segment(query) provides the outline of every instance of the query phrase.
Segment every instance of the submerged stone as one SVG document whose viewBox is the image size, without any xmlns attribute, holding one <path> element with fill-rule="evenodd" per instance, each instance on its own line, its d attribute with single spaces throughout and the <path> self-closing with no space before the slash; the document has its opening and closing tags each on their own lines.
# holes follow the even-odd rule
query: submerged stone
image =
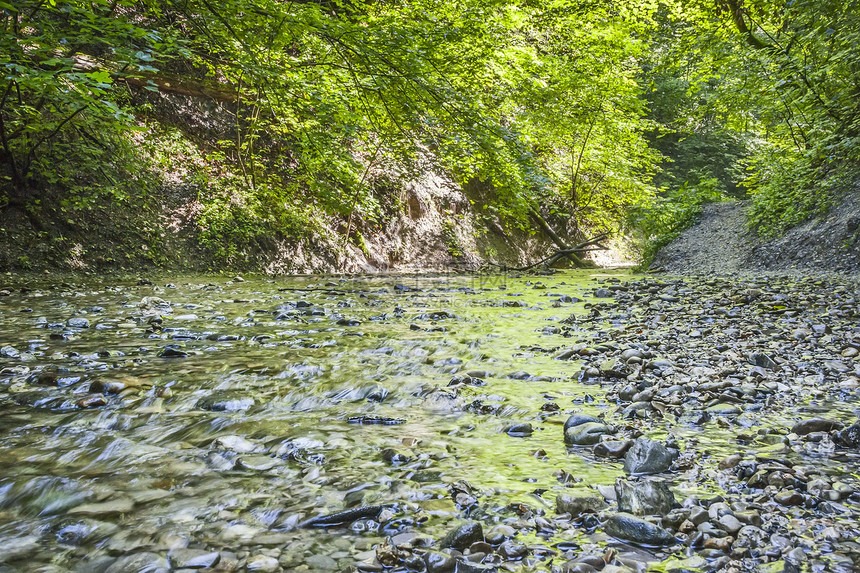
<svg viewBox="0 0 860 573">
<path fill-rule="evenodd" d="M 608 535 L 630 542 L 644 545 L 659 546 L 671 545 L 677 541 L 671 533 L 659 526 L 642 519 L 626 513 L 617 513 L 609 517 L 602 527 Z"/>
</svg>

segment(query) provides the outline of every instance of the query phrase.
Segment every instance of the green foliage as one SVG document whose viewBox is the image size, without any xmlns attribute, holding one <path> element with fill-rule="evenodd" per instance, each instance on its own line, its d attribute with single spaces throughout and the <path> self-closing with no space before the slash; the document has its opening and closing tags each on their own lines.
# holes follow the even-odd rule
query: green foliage
<svg viewBox="0 0 860 573">
<path fill-rule="evenodd" d="M 442 237 L 446 247 L 447 252 L 453 259 L 458 260 L 464 256 L 464 251 L 456 232 L 455 222 L 450 219 L 446 219 L 442 224 Z"/>
<path fill-rule="evenodd" d="M 860 39 L 860 3 L 829 0 L 796 0 L 788 3 L 772 0 L 725 0 L 715 12 L 710 5 L 687 12 L 694 23 L 689 35 L 698 48 L 699 61 L 694 72 L 699 83 L 714 82 L 713 99 L 721 116 L 722 125 L 746 137 L 748 155 L 740 162 L 746 167 L 744 186 L 750 190 L 754 203 L 751 219 L 762 234 L 769 236 L 822 211 L 853 174 L 860 159 L 860 103 L 855 89 L 860 81 L 860 55 L 856 48 Z"/>
<path fill-rule="evenodd" d="M 689 222 L 703 201 L 751 193 L 753 221 L 764 233 L 774 233 L 823 208 L 860 159 L 860 108 L 855 91 L 860 82 L 860 17 L 856 1 L 816 0 L 721 0 L 717 3 L 640 0 L 599 3 L 577 0 L 543 2 L 408 0 L 394 4 L 369 1 L 283 2 L 277 0 L 57 1 L 14 0 L 0 4 L 0 180 L 5 204 L 39 210 L 40 193 L 47 188 L 62 190 L 64 206 L 83 209 L 99 201 L 120 205 L 157 187 L 156 173 L 171 184 L 198 190 L 196 219 L 203 247 L 226 264 L 244 264 L 269 243 L 313 234 L 320 221 L 335 218 L 375 225 L 391 214 L 390 198 L 373 181 L 381 165 L 396 165 L 405 176 L 426 169 L 429 161 L 453 174 L 463 184 L 478 180 L 491 192 L 484 204 L 492 216 L 528 229 L 535 208 L 581 235 L 594 228 L 621 228 L 632 220 L 655 245 Z M 167 129 L 166 99 L 186 117 L 200 118 L 196 134 Z M 445 227 L 449 250 L 462 254 Z"/>
<path fill-rule="evenodd" d="M 643 246 L 639 269 L 647 268 L 659 250 L 673 241 L 684 230 L 692 225 L 700 214 L 705 203 L 721 201 L 726 198 L 725 188 L 720 180 L 707 174 L 699 174 L 697 181 L 693 183 L 686 182 L 679 187 L 664 189 L 660 196 L 648 204 L 638 206 L 630 210 L 629 226 L 637 231 L 640 241 Z"/>
</svg>

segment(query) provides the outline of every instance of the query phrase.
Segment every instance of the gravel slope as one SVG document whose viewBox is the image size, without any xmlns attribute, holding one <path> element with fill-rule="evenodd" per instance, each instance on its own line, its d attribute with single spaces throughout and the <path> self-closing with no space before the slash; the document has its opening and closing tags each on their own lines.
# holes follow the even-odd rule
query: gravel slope
<svg viewBox="0 0 860 573">
<path fill-rule="evenodd" d="M 706 205 L 698 222 L 681 234 L 678 239 L 660 251 L 650 269 L 682 274 L 715 274 L 719 275 L 766 271 L 783 272 L 833 272 L 852 275 L 860 274 L 860 197 L 855 193 L 847 196 L 824 217 L 809 221 L 790 230 L 783 236 L 769 241 L 763 241 L 752 232 L 747 230 L 745 212 L 750 202 L 731 202 Z"/>
</svg>

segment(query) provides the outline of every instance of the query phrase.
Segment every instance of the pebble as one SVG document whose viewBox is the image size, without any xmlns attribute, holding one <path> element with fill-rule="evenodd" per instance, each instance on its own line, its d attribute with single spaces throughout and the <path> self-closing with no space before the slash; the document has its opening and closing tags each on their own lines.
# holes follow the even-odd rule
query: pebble
<svg viewBox="0 0 860 573">
<path fill-rule="evenodd" d="M 149 573 L 169 573 L 170 569 L 169 563 L 167 559 L 155 553 L 147 552 L 143 552 L 120 557 L 109 566 L 104 573 L 140 573 L 144 572 Z"/>
<path fill-rule="evenodd" d="M 280 565 L 278 560 L 270 556 L 259 554 L 249 558 L 245 566 L 246 570 L 251 572 L 266 573 L 274 573 L 280 569 Z"/>
<path fill-rule="evenodd" d="M 593 494 L 578 494 L 559 493 L 556 498 L 556 511 L 559 513 L 568 513 L 574 518 L 579 517 L 585 513 L 597 513 L 605 507 L 605 502 L 601 496 Z"/>
</svg>

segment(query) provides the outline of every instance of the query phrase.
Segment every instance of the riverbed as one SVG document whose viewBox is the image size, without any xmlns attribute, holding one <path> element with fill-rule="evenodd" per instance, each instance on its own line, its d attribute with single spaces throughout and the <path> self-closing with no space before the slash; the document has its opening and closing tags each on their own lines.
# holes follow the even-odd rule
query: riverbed
<svg viewBox="0 0 860 573">
<path fill-rule="evenodd" d="M 851 571 L 858 563 L 860 443 L 853 443 L 860 383 L 860 289 L 852 280 L 831 278 L 693 279 L 643 277 L 620 271 L 579 271 L 544 275 L 467 275 L 263 278 L 185 277 L 52 283 L 45 280 L 8 280 L 0 289 L 0 571 L 433 571 L 616 571 L 787 568 Z M 631 450 L 646 456 L 657 450 L 668 455 L 666 468 L 631 468 Z"/>
</svg>

